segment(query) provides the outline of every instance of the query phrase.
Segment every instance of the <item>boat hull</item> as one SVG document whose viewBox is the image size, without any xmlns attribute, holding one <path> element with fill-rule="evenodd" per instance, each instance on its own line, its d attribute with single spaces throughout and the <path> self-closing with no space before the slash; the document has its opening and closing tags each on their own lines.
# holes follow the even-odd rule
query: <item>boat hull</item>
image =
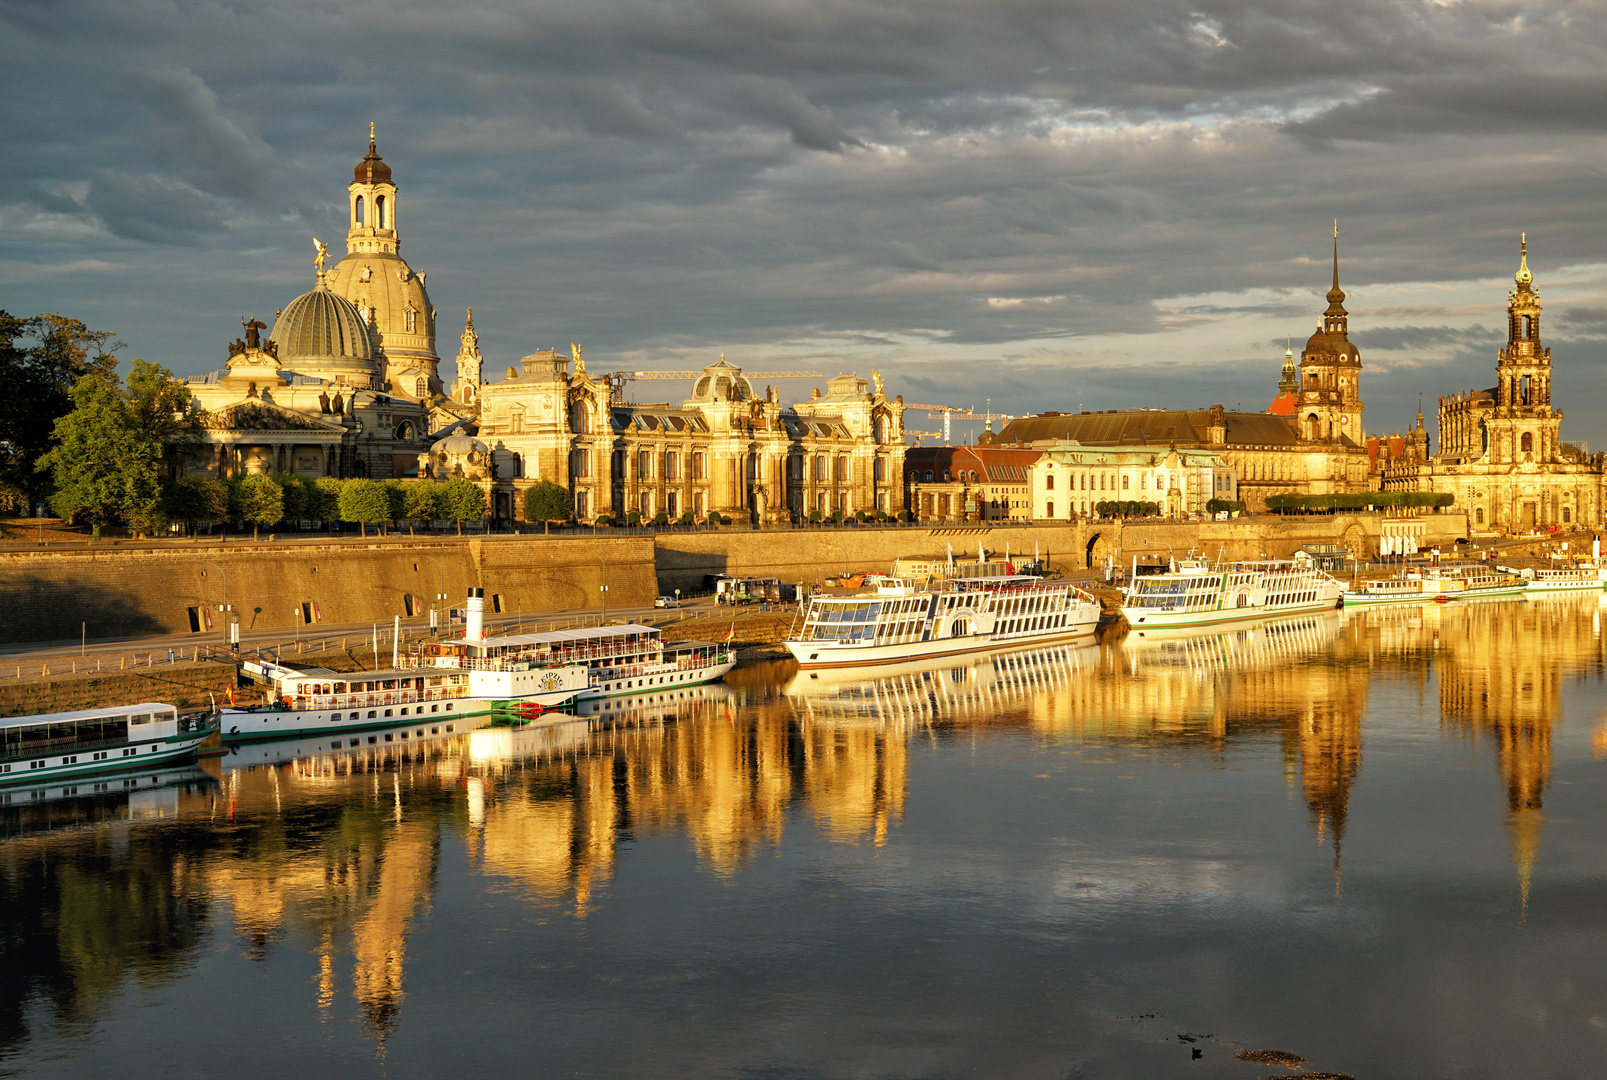
<svg viewBox="0 0 1607 1080">
<path fill-rule="evenodd" d="M 132 770 L 146 770 L 159 765 L 171 765 L 193 757 L 206 739 L 219 731 L 213 726 L 201 731 L 181 732 L 175 735 L 118 746 L 73 751 L 67 754 L 53 753 L 32 760 L 45 762 L 41 767 L 30 768 L 30 760 L 7 761 L 0 767 L 10 770 L 0 774 L 0 790 L 22 785 L 42 785 Z M 101 753 L 109 755 L 97 760 L 96 755 Z"/>
<path fill-rule="evenodd" d="M 480 716 L 495 711 L 495 703 L 487 699 L 458 698 L 450 700 L 412 703 L 383 708 L 350 710 L 319 710 L 223 709 L 221 723 L 222 740 L 225 745 L 256 741 L 285 739 L 334 732 L 366 730 L 422 723 L 440 724 L 462 717 Z M 429 713 L 431 706 L 439 711 Z M 337 714 L 341 719 L 331 720 Z"/>
<path fill-rule="evenodd" d="M 1038 635 L 1013 635 L 999 640 L 990 634 L 967 635 L 924 641 L 887 645 L 789 640 L 784 643 L 803 670 L 887 665 L 987 651 L 1001 651 L 1041 644 L 1068 641 L 1092 635 L 1097 627 L 1097 620 Z"/>
<path fill-rule="evenodd" d="M 1173 612 L 1149 610 L 1135 620 L 1132 613 L 1124 606 L 1122 610 L 1132 630 L 1175 629 L 1222 625 L 1292 615 L 1332 610 L 1338 605 L 1338 598 L 1334 597 L 1303 604 L 1273 607 L 1250 605 L 1240 608 L 1226 608 L 1215 610 L 1183 612 Z"/>
<path fill-rule="evenodd" d="M 718 680 L 736 666 L 734 657 L 729 660 L 694 668 L 654 670 L 611 677 L 599 672 L 595 676 L 594 685 L 576 695 L 577 702 L 609 697 L 631 696 L 673 687 L 693 686 Z"/>
</svg>

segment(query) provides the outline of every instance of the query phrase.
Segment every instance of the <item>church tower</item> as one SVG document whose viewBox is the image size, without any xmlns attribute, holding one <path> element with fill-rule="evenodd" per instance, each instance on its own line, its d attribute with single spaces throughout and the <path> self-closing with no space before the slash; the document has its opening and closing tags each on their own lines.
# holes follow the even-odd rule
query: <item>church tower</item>
<svg viewBox="0 0 1607 1080">
<path fill-rule="evenodd" d="M 1487 421 L 1492 464 L 1552 463 L 1560 460 L 1559 430 L 1563 414 L 1551 407 L 1549 349 L 1542 345 L 1540 326 L 1541 300 L 1527 264 L 1526 235 L 1520 240 L 1520 265 L 1509 293 L 1507 309 L 1508 339 L 1498 356 L 1494 407 Z"/>
<path fill-rule="evenodd" d="M 1346 295 L 1339 286 L 1336 221 L 1334 228 L 1333 278 L 1327 297 L 1328 305 L 1317 330 L 1308 341 L 1302 353 L 1299 374 L 1298 409 L 1294 417 L 1299 437 L 1307 442 L 1348 442 L 1357 446 L 1364 442 L 1360 416 L 1364 407 L 1359 398 L 1359 383 L 1362 365 L 1359 351 L 1348 339 L 1348 313 L 1343 304 Z"/>
<path fill-rule="evenodd" d="M 328 273 L 328 287 L 354 304 L 368 324 L 377 345 L 384 387 L 390 394 L 427 404 L 444 392 L 438 372 L 439 358 L 435 351 L 435 312 L 425 288 L 425 275 L 412 269 L 400 255 L 400 238 L 397 223 L 397 190 L 389 165 L 378 156 L 372 123 L 367 155 L 357 164 L 349 192 L 349 221 L 346 256 Z"/>
</svg>

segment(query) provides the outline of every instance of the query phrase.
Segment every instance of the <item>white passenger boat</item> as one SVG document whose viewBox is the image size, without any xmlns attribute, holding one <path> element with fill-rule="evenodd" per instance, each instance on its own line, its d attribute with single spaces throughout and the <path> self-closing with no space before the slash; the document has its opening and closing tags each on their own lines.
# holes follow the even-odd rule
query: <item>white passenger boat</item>
<svg viewBox="0 0 1607 1080">
<path fill-rule="evenodd" d="M 1421 603 L 1433 600 L 1439 589 L 1429 589 L 1429 583 L 1420 575 L 1411 575 L 1403 577 L 1360 580 L 1343 585 L 1342 604 L 1346 607 L 1376 604 Z"/>
<path fill-rule="evenodd" d="M 133 705 L 16 717 L 0 720 L 0 786 L 16 784 L 40 784 L 127 769 L 143 769 L 192 757 L 207 737 L 219 729 L 216 716 L 180 716 L 174 704 L 142 703 Z"/>
<path fill-rule="evenodd" d="M 427 672 L 502 673 L 541 673 L 575 668 L 588 674 L 588 683 L 573 695 L 576 700 L 641 693 L 657 688 L 690 686 L 718 679 L 735 666 L 735 650 L 728 644 L 689 641 L 665 642 L 659 629 L 639 623 L 448 641 L 426 644 L 411 659 Z"/>
<path fill-rule="evenodd" d="M 1344 590 L 1341 583 L 1323 571 L 1291 560 L 1239 563 L 1215 566 L 1202 559 L 1182 559 L 1170 572 L 1136 578 L 1125 591 L 1122 611 L 1133 630 L 1187 628 L 1328 609 L 1337 607 Z"/>
<path fill-rule="evenodd" d="M 1591 565 L 1569 567 L 1535 569 L 1521 571 L 1528 580 L 1528 589 L 1533 592 L 1577 591 L 1582 590 L 1602 590 L 1607 570 Z"/>
<path fill-rule="evenodd" d="M 1443 565 L 1432 570 L 1429 575 L 1430 584 L 1438 590 L 1437 600 L 1453 599 L 1462 600 L 1520 595 L 1532 588 L 1532 584 L 1519 575 L 1504 573 L 1482 565 L 1461 566 Z"/>
<path fill-rule="evenodd" d="M 426 718 L 438 720 L 490 712 L 494 707 L 493 699 L 473 696 L 469 674 L 461 672 L 432 673 L 408 669 L 340 673 L 324 668 L 300 669 L 263 659 L 242 661 L 241 668 L 248 676 L 271 686 L 269 704 L 222 709 L 222 740 L 226 745 L 249 740 L 279 739 L 399 725 Z"/>
<path fill-rule="evenodd" d="M 785 644 L 803 669 L 887 664 L 1092 635 L 1102 612 L 1096 599 L 1070 583 L 1049 583 L 1032 576 L 1003 575 L 983 577 L 952 577 L 926 589 L 903 582 L 879 585 L 874 591 L 845 596 L 813 596 Z"/>
</svg>

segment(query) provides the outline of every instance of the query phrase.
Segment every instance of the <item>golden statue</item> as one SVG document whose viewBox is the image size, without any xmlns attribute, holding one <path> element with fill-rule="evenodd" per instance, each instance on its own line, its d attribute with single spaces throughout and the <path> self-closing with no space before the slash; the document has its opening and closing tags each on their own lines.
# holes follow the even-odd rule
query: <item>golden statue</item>
<svg viewBox="0 0 1607 1080">
<path fill-rule="evenodd" d="M 571 343 L 571 353 L 575 368 L 575 375 L 585 375 L 586 371 L 583 358 L 581 346 L 575 343 Z"/>
<path fill-rule="evenodd" d="M 328 256 L 327 246 L 321 241 L 314 236 L 313 240 L 315 247 L 315 267 L 321 277 L 324 272 L 324 266 Z"/>
<path fill-rule="evenodd" d="M 883 380 L 879 372 L 873 369 L 871 373 L 873 377 L 873 381 L 876 395 L 884 396 L 884 387 Z"/>
</svg>

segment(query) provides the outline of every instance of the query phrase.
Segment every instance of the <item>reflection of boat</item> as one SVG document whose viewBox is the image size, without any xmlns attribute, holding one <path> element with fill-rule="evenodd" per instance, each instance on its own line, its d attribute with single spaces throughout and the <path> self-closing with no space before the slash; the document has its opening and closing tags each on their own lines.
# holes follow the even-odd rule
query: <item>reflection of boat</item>
<svg viewBox="0 0 1607 1080">
<path fill-rule="evenodd" d="M 1175 569 L 1167 573 L 1137 577 L 1125 592 L 1122 611 L 1132 628 L 1195 627 L 1335 608 L 1344 589 L 1336 579 L 1310 566 L 1290 560 L 1238 563 L 1212 567 L 1206 559 L 1179 559 Z"/>
<path fill-rule="evenodd" d="M 1338 610 L 1326 610 L 1298 616 L 1287 616 L 1244 627 L 1203 633 L 1161 630 L 1133 631 L 1120 640 L 1121 653 L 1135 666 L 1205 668 L 1215 669 L 1266 666 L 1304 658 L 1329 647 L 1339 634 L 1343 620 Z"/>
<path fill-rule="evenodd" d="M 0 720 L 0 788 L 20 784 L 35 785 L 173 762 L 193 756 L 203 741 L 217 729 L 216 717 L 181 716 L 172 704 L 150 702 L 123 706 L 14 717 Z"/>
<path fill-rule="evenodd" d="M 927 589 L 900 582 L 880 585 L 874 591 L 848 596 L 815 596 L 803 612 L 802 629 L 784 643 L 803 669 L 893 664 L 1093 634 L 1100 617 L 1101 605 L 1081 589 L 1066 583 L 1048 583 L 1031 576 L 1008 575 L 987 577 L 951 577 Z"/>
<path fill-rule="evenodd" d="M 649 691 L 624 697 L 588 699 L 577 703 L 573 711 L 576 717 L 606 724 L 635 724 L 647 721 L 670 721 L 737 707 L 738 695 L 728 684 L 716 682 L 699 685 Z"/>
<path fill-rule="evenodd" d="M 194 762 L 153 768 L 148 767 L 112 775 L 99 775 L 25 784 L 0 791 L 0 811 L 5 811 L 0 828 L 7 836 L 48 828 L 110 820 L 135 820 L 167 817 L 177 812 L 180 789 L 216 784 L 216 778 Z"/>
<path fill-rule="evenodd" d="M 1025 696 L 1062 686 L 1096 663 L 1101 653 L 1100 645 L 1060 643 L 944 658 L 934 658 L 879 667 L 871 673 L 840 669 L 800 670 L 785 686 L 784 694 L 798 702 L 811 720 L 832 723 L 916 723 L 996 715 Z"/>
<path fill-rule="evenodd" d="M 407 725 L 392 723 L 385 729 L 346 730 L 318 733 L 268 741 L 259 740 L 230 745 L 229 751 L 221 760 L 226 771 L 283 763 L 316 757 L 369 754 L 376 750 L 399 749 L 453 740 L 490 722 L 490 713 L 446 717 L 422 717 Z"/>
</svg>

